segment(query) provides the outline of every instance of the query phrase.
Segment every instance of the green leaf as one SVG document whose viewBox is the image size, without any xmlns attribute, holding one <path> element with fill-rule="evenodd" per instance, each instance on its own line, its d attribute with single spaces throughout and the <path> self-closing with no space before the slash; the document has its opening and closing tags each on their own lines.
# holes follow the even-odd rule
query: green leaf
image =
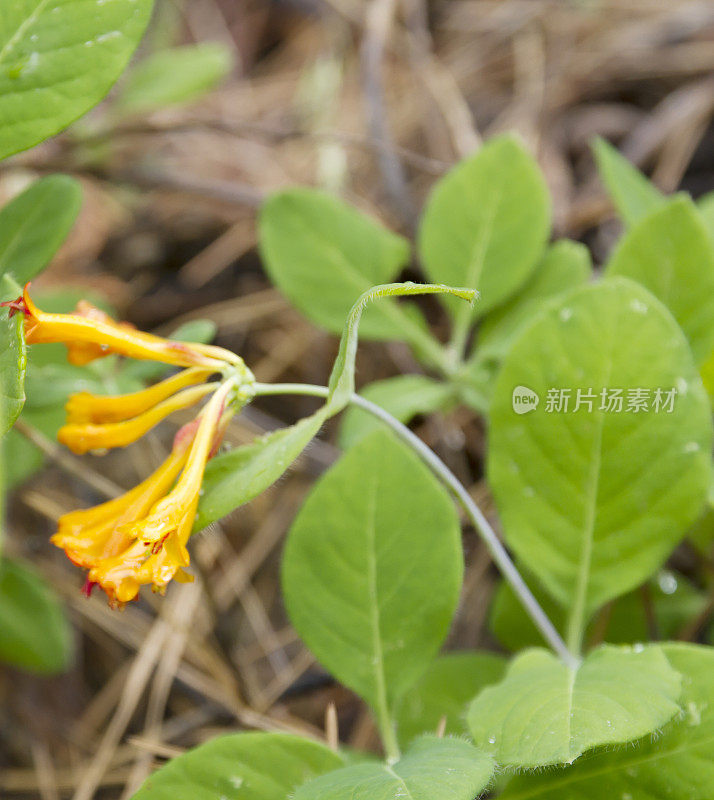
<svg viewBox="0 0 714 800">
<path fill-rule="evenodd" d="M 509 301 L 486 315 L 478 331 L 475 357 L 480 359 L 487 358 L 502 360 L 518 333 L 547 302 L 569 290 L 584 284 L 593 273 L 589 251 L 584 245 L 570 240 L 560 240 L 548 248 L 532 276 L 519 292 Z"/>
<path fill-rule="evenodd" d="M 677 702 L 682 690 L 682 676 L 671 667 L 661 649 L 654 646 L 633 648 L 604 646 L 589 654 L 578 667 L 571 669 L 549 651 L 538 649 L 525 651 L 512 662 L 502 682 L 485 689 L 476 697 L 468 712 L 468 721 L 475 743 L 494 755 L 499 764 L 510 767 L 531 768 L 554 764 L 571 763 L 586 751 L 601 745 L 624 744 L 657 730 L 681 710 Z"/>
<path fill-rule="evenodd" d="M 8 309 L 4 308 L 0 312 L 0 437 L 4 435 L 12 426 L 19 415 L 25 402 L 24 380 L 27 361 L 23 327 L 23 314 L 16 314 L 10 318 Z"/>
<path fill-rule="evenodd" d="M 309 648 L 328 670 L 371 704 L 380 716 L 393 708 L 395 702 L 424 672 L 445 638 L 458 601 L 463 567 L 458 519 L 450 497 L 418 458 L 386 431 L 377 431 L 353 446 L 316 484 L 292 526 L 284 553 L 282 579 L 285 602 L 292 623 Z"/>
<path fill-rule="evenodd" d="M 374 763 L 358 764 L 324 775 L 309 782 L 295 793 L 294 800 L 398 800 L 472 800 L 484 790 L 490 781 L 494 768 L 492 760 L 467 742 L 457 739 L 440 739 L 433 737 L 424 737 L 416 741 L 408 753 L 393 765 Z"/>
<path fill-rule="evenodd" d="M 619 243 L 606 267 L 606 276 L 624 276 L 637 281 L 646 287 L 669 308 L 688 338 L 697 363 L 704 361 L 714 350 L 714 244 L 706 229 L 696 208 L 688 197 L 680 195 L 669 200 L 662 207 L 646 216 L 629 230 Z"/>
<path fill-rule="evenodd" d="M 132 800 L 257 800 L 286 800 L 301 784 L 323 773 L 339 768 L 344 763 L 340 756 L 319 743 L 291 735 L 263 732 L 230 734 L 218 737 L 173 759 L 146 780 Z"/>
<path fill-rule="evenodd" d="M 547 187 L 537 163 L 514 137 L 506 136 L 491 140 L 473 156 L 461 162 L 436 184 L 421 221 L 419 248 L 426 273 L 432 281 L 478 289 L 482 297 L 474 313 L 481 315 L 505 300 L 521 286 L 535 266 L 547 241 L 550 225 L 550 204 Z M 457 320 L 472 319 L 473 313 L 468 307 L 456 310 Z"/>
<path fill-rule="evenodd" d="M 41 674 L 55 674 L 66 670 L 72 658 L 72 639 L 71 628 L 58 599 L 38 573 L 18 561 L 3 558 L 0 562 L 0 661 L 26 671 Z"/>
<path fill-rule="evenodd" d="M 405 746 L 418 736 L 427 732 L 436 732 L 443 718 L 447 719 L 445 733 L 458 735 L 468 733 L 464 713 L 468 703 L 481 689 L 500 680 L 503 676 L 507 663 L 504 657 L 493 653 L 464 651 L 442 655 L 433 662 L 422 677 L 399 702 L 396 713 L 398 740 Z"/>
<path fill-rule="evenodd" d="M 179 103 L 186 103 L 207 93 L 229 74 L 234 64 L 233 53 L 224 44 L 206 42 L 164 50 L 154 53 L 139 63 L 130 73 L 118 98 L 117 105 L 123 113 L 139 113 Z"/>
<path fill-rule="evenodd" d="M 684 675 L 683 692 L 680 703 L 684 711 L 683 717 L 672 722 L 657 737 L 647 736 L 635 745 L 612 751 L 605 750 L 587 757 L 568 769 L 551 769 L 535 774 L 515 776 L 501 796 L 505 800 L 643 800 L 710 800 L 714 777 L 714 654 L 711 648 L 682 644 L 668 644 L 663 649 L 672 666 Z"/>
<path fill-rule="evenodd" d="M 333 333 L 341 333 L 345 319 L 356 301 L 374 285 L 386 283 L 394 279 L 409 259 L 409 243 L 364 214 L 327 193 L 307 188 L 297 188 L 273 194 L 263 206 L 260 217 L 260 247 L 265 266 L 272 281 L 300 311 L 318 325 Z M 391 300 L 375 306 L 366 311 L 362 330 L 363 336 L 373 339 L 403 339 L 415 323 Z"/>
<path fill-rule="evenodd" d="M 198 531 L 215 522 L 256 497 L 281 477 L 317 433 L 325 418 L 321 411 L 294 425 L 271 433 L 251 443 L 214 457 L 207 463 L 198 510 L 198 514 L 194 530 Z"/>
<path fill-rule="evenodd" d="M 596 138 L 591 145 L 600 176 L 618 212 L 627 226 L 633 225 L 652 212 L 665 204 L 666 198 L 633 164 L 604 139 Z"/>
<path fill-rule="evenodd" d="M 345 408 L 355 390 L 355 364 L 362 314 L 373 300 L 397 296 L 431 294 L 447 294 L 472 303 L 478 294 L 473 290 L 449 287 L 444 285 L 420 284 L 406 282 L 376 286 L 361 295 L 350 311 L 343 329 L 338 355 L 334 363 L 329 382 L 329 393 L 326 407 L 328 415 L 332 416 Z"/>
<path fill-rule="evenodd" d="M 57 133 L 98 103 L 107 93 L 124 68 L 141 38 L 150 16 L 153 4 L 151 0 L 91 0 L 15 0 L 4 5 L 0 21 L 0 120 L 0 159 L 28 148 Z"/>
<path fill-rule="evenodd" d="M 37 181 L 0 210 L 0 275 L 9 271 L 20 284 L 25 284 L 44 269 L 68 235 L 79 213 L 82 202 L 82 192 L 80 184 L 72 178 L 61 175 L 54 175 Z"/>
<path fill-rule="evenodd" d="M 600 605 L 644 582 L 661 564 L 701 511 L 707 494 L 711 470 L 712 429 L 708 401 L 682 333 L 664 306 L 643 288 L 622 278 L 578 289 L 550 307 L 522 332 L 507 356 L 496 387 L 491 408 L 491 444 L 487 471 L 502 519 L 506 541 L 556 600 L 570 610 L 569 638 L 575 647 L 590 614 Z M 517 414 L 514 397 L 523 395 L 523 386 L 541 398 L 537 409 Z M 649 390 L 648 410 L 628 410 L 628 390 Z M 558 411 L 547 398 L 550 390 L 571 390 L 568 412 Z M 622 410 L 606 410 L 612 388 L 624 390 Z M 655 409 L 656 390 L 673 391 L 671 407 Z M 578 387 L 595 395 L 590 408 L 586 399 L 575 412 Z M 603 411 L 602 389 L 609 390 Z"/>
<path fill-rule="evenodd" d="M 453 399 L 453 389 L 448 384 L 434 380 L 422 375 L 403 375 L 372 383 L 362 389 L 360 394 L 385 410 L 401 422 L 407 423 L 419 414 L 429 414 L 444 408 Z M 342 448 L 347 449 L 366 435 L 381 427 L 382 423 L 371 414 L 353 406 L 348 409 L 341 426 L 339 441 Z"/>
</svg>

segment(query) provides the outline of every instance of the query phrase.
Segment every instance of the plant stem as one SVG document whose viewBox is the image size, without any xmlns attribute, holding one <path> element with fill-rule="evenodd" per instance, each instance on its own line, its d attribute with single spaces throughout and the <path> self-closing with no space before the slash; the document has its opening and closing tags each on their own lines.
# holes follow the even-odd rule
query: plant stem
<svg viewBox="0 0 714 800">
<path fill-rule="evenodd" d="M 382 706 L 376 711 L 377 721 L 377 725 L 382 742 L 386 759 L 390 764 L 394 764 L 400 759 L 401 754 L 396 734 L 394 721 L 389 711 L 386 706 Z"/>
<path fill-rule="evenodd" d="M 451 340 L 447 346 L 447 351 L 451 360 L 453 369 L 457 370 L 463 361 L 467 342 L 470 330 L 473 323 L 473 314 L 470 309 L 463 310 L 459 307 L 459 314 L 454 324 L 453 334 Z"/>
<path fill-rule="evenodd" d="M 579 662 L 578 658 L 571 652 L 527 585 L 488 521 L 462 484 L 445 463 L 408 428 L 382 408 L 357 394 L 353 394 L 349 400 L 352 404 L 368 412 L 388 425 L 402 441 L 412 448 L 446 486 L 450 488 L 462 505 L 468 517 L 484 541 L 495 563 L 520 600 L 524 608 L 547 642 L 568 667 L 575 668 Z M 305 384 L 255 384 L 256 395 L 295 394 L 328 397 L 328 388 Z"/>
</svg>

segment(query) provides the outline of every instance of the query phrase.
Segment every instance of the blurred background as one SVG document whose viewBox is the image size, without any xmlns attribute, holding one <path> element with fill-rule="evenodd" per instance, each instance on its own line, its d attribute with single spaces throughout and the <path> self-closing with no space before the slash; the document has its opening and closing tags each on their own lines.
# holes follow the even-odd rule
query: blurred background
<svg viewBox="0 0 714 800">
<path fill-rule="evenodd" d="M 291 183 L 323 186 L 410 236 L 429 188 L 449 167 L 495 133 L 515 129 L 538 157 L 553 195 L 555 235 L 580 239 L 601 263 L 618 232 L 588 149 L 594 135 L 606 136 L 665 191 L 687 188 L 696 197 L 714 188 L 714 2 L 702 0 L 158 0 L 154 20 L 134 62 L 108 100 L 68 132 L 0 166 L 0 203 L 5 203 L 39 176 L 60 170 L 82 180 L 85 202 L 77 225 L 56 259 L 34 288 L 49 307 L 69 309 L 79 296 L 89 296 L 140 327 L 166 334 L 192 322 L 192 334 L 210 336 L 244 356 L 260 381 L 326 382 L 338 342 L 315 328 L 270 287 L 256 250 L 256 216 L 264 196 Z M 1 638 L 0 695 L 0 798 L 128 798 L 157 762 L 220 733 L 245 728 L 325 735 L 325 710 L 336 705 L 342 741 L 364 749 L 378 746 L 374 726 L 360 702 L 328 678 L 288 627 L 277 582 L 281 542 L 309 486 L 338 456 L 333 427 L 327 427 L 280 484 L 192 541 L 193 585 L 171 586 L 165 600 L 148 592 L 121 612 L 111 611 L 99 591 L 88 600 L 79 592 L 85 577 L 48 543 L 58 516 L 135 484 L 157 463 L 181 420 L 177 417 L 125 452 L 76 459 L 52 441 L 62 415 L 62 378 L 53 354 L 39 355 L 31 368 L 27 410 L 5 446 L 10 486 L 4 553 L 36 569 L 42 589 L 22 594 L 28 575 L 0 573 L 0 589 L 22 599 L 2 613 L 6 639 Z M 483 423 L 465 408 L 417 421 L 416 429 L 468 486 L 493 519 L 494 509 L 482 480 Z M 483 547 L 466 529 L 467 571 L 462 602 L 449 647 L 501 649 L 485 625 L 497 576 Z M 250 407 L 232 427 L 229 442 L 240 444 L 311 412 L 315 400 L 273 398 Z M 359 354 L 359 383 L 419 369 L 405 345 L 364 344 Z M 111 365 L 90 378 L 106 390 L 152 375 Z M 46 627 L 25 642 L 22 615 L 44 615 Z M 198 44 L 191 57 L 165 62 L 167 48 Z M 446 325 L 436 303 L 426 304 L 437 333 Z M 165 76 L 185 69 L 181 92 Z M 402 277 L 419 278 L 415 266 Z"/>
</svg>

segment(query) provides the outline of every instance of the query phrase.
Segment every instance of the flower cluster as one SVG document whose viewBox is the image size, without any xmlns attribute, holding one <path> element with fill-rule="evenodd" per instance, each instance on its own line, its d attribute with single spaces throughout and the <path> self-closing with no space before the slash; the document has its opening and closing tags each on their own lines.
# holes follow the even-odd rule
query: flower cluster
<svg viewBox="0 0 714 800">
<path fill-rule="evenodd" d="M 161 592 L 171 580 L 192 580 L 183 570 L 190 563 L 186 545 L 193 528 L 205 466 L 221 442 L 227 424 L 236 411 L 249 397 L 254 378 L 240 358 L 228 350 L 210 345 L 176 342 L 142 332 L 125 323 L 117 323 L 102 311 L 82 301 L 73 314 L 52 314 L 41 311 L 31 300 L 28 285 L 19 299 L 8 304 L 12 313 L 23 312 L 25 337 L 28 344 L 59 342 L 67 345 L 69 362 L 80 365 L 111 354 L 158 361 L 182 368 L 178 373 L 145 390 L 121 396 L 101 396 L 83 392 L 71 396 L 67 404 L 67 423 L 59 430 L 58 439 L 75 453 L 100 452 L 132 443 L 176 410 L 189 408 L 205 398 L 209 398 L 194 420 L 179 430 L 169 456 L 152 475 L 124 495 L 95 507 L 68 513 L 59 520 L 59 528 L 52 540 L 72 561 L 88 571 L 86 593 L 99 583 L 115 607 L 136 598 L 141 585 L 149 584 Z"/>
</svg>

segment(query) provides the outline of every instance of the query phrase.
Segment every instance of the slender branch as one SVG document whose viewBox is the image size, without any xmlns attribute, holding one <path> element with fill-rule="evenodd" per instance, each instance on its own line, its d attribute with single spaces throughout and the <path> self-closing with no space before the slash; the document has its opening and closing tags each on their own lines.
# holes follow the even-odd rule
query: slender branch
<svg viewBox="0 0 714 800">
<path fill-rule="evenodd" d="M 560 635 L 523 579 L 489 522 L 456 476 L 432 450 L 408 428 L 379 406 L 354 393 L 349 400 L 352 404 L 366 411 L 385 423 L 408 445 L 415 451 L 430 468 L 456 496 L 462 505 L 468 517 L 483 539 L 495 563 L 520 600 L 524 608 L 547 642 L 568 667 L 574 668 L 579 664 L 578 659 L 568 648 Z M 256 395 L 295 394 L 328 397 L 328 388 L 304 384 L 255 384 Z"/>
</svg>

